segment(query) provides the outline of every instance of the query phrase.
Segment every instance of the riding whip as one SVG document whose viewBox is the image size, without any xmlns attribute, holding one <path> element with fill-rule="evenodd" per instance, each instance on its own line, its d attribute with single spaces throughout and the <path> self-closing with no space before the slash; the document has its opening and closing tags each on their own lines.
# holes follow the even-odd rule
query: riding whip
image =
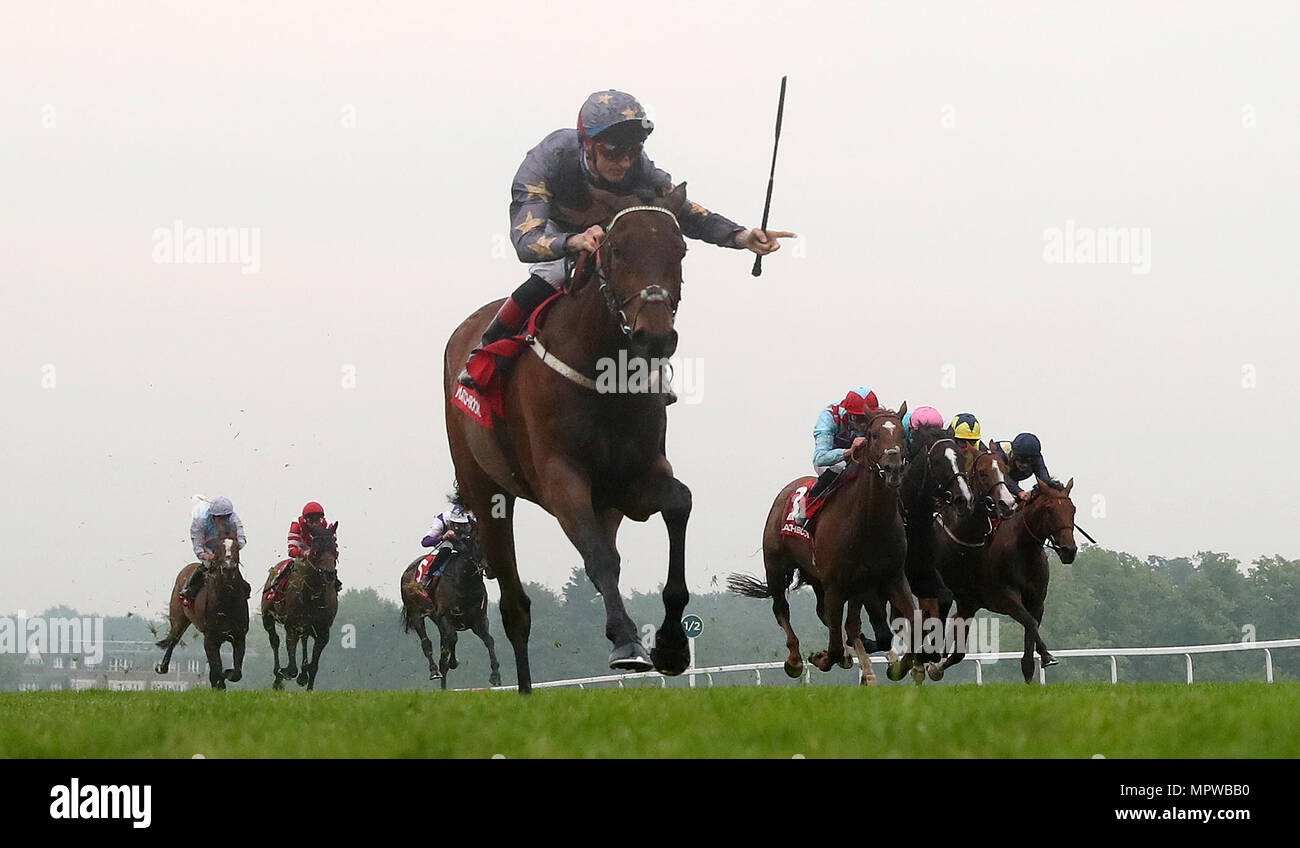
<svg viewBox="0 0 1300 848">
<path fill-rule="evenodd" d="M 787 77 L 783 76 L 781 82 L 775 129 L 775 136 L 773 154 L 766 195 L 765 205 L 762 220 L 761 230 L 766 234 L 773 188 L 777 152 L 781 131 L 782 119 Z M 762 270 L 762 254 L 756 257 L 752 271 L 752 275 L 756 277 L 761 276 Z"/>
</svg>

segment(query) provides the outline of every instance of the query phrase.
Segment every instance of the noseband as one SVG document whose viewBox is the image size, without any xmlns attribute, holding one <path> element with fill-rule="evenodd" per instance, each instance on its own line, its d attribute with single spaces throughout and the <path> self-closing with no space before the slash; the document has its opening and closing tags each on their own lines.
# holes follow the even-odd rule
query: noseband
<svg viewBox="0 0 1300 848">
<path fill-rule="evenodd" d="M 596 266 L 596 275 L 599 282 L 599 290 L 604 299 L 610 314 L 619 322 L 619 326 L 624 335 L 630 338 L 633 332 L 632 326 L 640 312 L 646 305 L 661 303 L 665 304 L 674 318 L 677 310 L 677 302 L 666 288 L 657 284 L 647 286 L 621 300 L 609 284 L 609 255 L 602 253 L 604 247 L 603 243 L 595 252 Z M 640 211 L 653 211 L 668 215 L 680 230 L 676 216 L 668 209 L 656 206 L 641 205 L 625 208 L 614 216 L 605 231 L 607 237 L 622 217 L 627 214 Z M 625 310 L 628 305 L 639 300 L 641 304 L 633 315 L 630 323 Z"/>
<path fill-rule="evenodd" d="M 948 442 L 952 442 L 955 450 L 955 440 L 951 437 L 937 440 L 931 444 L 926 453 L 926 458 L 921 486 L 921 491 L 925 492 L 929 474 L 929 470 L 933 455 L 933 451 L 936 446 Z M 940 496 L 944 494 L 949 493 L 960 477 L 960 472 L 956 472 L 946 485 L 941 487 L 937 482 L 935 493 Z"/>
<path fill-rule="evenodd" d="M 1053 533 L 1049 532 L 1044 534 L 1043 538 L 1039 538 L 1033 531 L 1030 525 L 1029 518 L 1027 511 L 1030 504 L 1025 504 L 1026 513 L 1024 523 L 1025 529 L 1029 536 L 1033 539 L 1040 545 L 1045 544 L 1055 552 L 1059 553 L 1061 549 L 1059 544 L 1054 541 L 1053 536 L 1065 531 L 1075 529 L 1073 524 L 1060 528 Z M 1047 495 L 1039 495 L 1044 497 Z"/>
</svg>

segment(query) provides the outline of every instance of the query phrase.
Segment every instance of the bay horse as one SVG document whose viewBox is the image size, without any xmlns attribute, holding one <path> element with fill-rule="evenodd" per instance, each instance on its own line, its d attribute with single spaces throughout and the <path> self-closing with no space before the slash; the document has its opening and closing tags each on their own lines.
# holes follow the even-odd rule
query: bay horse
<svg viewBox="0 0 1300 848">
<path fill-rule="evenodd" d="M 400 586 L 403 632 L 416 631 L 423 651 L 429 663 L 430 680 L 440 679 L 442 690 L 447 688 L 447 671 L 458 667 L 456 649 L 459 631 L 470 630 L 482 640 L 489 654 L 490 668 L 489 684 L 493 686 L 502 685 L 494 640 L 489 631 L 488 600 L 484 578 L 485 569 L 474 544 L 463 550 L 455 550 L 435 585 L 432 597 L 426 594 L 416 578 L 417 567 L 429 554 L 422 554 L 403 571 Z M 426 616 L 438 628 L 440 639 L 439 659 L 435 661 L 431 643 L 424 624 Z"/>
<path fill-rule="evenodd" d="M 462 496 L 479 520 L 485 556 L 500 584 L 500 616 L 515 653 L 519 693 L 532 691 L 528 644 L 531 623 L 530 604 L 520 579 L 512 532 L 516 498 L 533 501 L 554 516 L 582 558 L 586 572 L 604 600 L 607 637 L 614 646 L 607 662 L 612 669 L 680 674 L 689 664 L 689 650 L 680 619 L 689 597 L 685 579 L 685 535 L 692 504 L 690 489 L 676 478 L 665 454 L 666 396 L 658 391 L 601 392 L 591 377 L 604 364 L 621 361 L 651 361 L 673 355 L 678 341 L 674 323 L 682 288 L 681 263 L 687 249 L 677 218 L 687 200 L 684 183 L 663 198 L 638 200 L 593 192 L 602 216 L 612 208 L 602 245 L 585 263 L 566 294 L 554 300 L 530 350 L 523 351 L 504 387 L 504 417 L 491 429 L 474 422 L 453 404 L 457 374 L 503 300 L 496 300 L 473 313 L 452 333 L 443 356 L 446 421 L 450 451 Z M 642 521 L 660 512 L 668 531 L 668 570 L 663 592 L 665 617 L 649 656 L 619 594 L 620 557 L 615 543 L 622 518 Z"/>
<path fill-rule="evenodd" d="M 937 542 L 933 517 L 939 504 L 950 504 L 958 516 L 969 516 L 974 508 L 974 501 L 966 477 L 961 473 L 952 432 L 944 427 L 924 426 L 917 429 L 908 446 L 908 464 L 904 475 L 901 493 L 907 540 L 905 571 L 909 584 L 916 597 L 923 621 L 942 621 L 941 609 L 947 609 L 953 601 L 953 595 L 944 583 L 937 566 Z M 942 659 L 938 652 L 922 650 L 919 657 L 928 665 Z M 924 673 L 919 665 L 913 668 L 914 677 Z"/>
<path fill-rule="evenodd" d="M 964 646 L 966 632 L 977 610 L 984 609 L 1010 616 L 1024 627 L 1024 652 L 1020 662 L 1025 682 L 1031 682 L 1035 665 L 1034 652 L 1036 648 L 1044 668 L 1058 664 L 1047 648 L 1039 632 L 1050 578 L 1050 570 L 1044 548 L 1045 543 L 1055 549 L 1064 564 L 1072 564 L 1078 551 L 1073 536 L 1075 507 L 1069 497 L 1073 483 L 1072 479 L 1061 489 L 1037 485 L 1027 499 L 1011 517 L 1001 521 L 981 549 L 961 558 L 950 558 L 942 565 L 944 578 L 955 595 L 957 609 L 958 647 Z M 953 651 L 937 668 L 939 680 L 943 671 L 962 660 L 965 651 Z"/>
<path fill-rule="evenodd" d="M 242 666 L 249 623 L 248 599 L 252 587 L 243 579 L 239 569 L 239 545 L 228 522 L 218 522 L 220 537 L 214 549 L 215 558 L 207 564 L 195 562 L 182 568 L 175 579 L 169 607 L 169 635 L 155 644 L 165 650 L 162 660 L 154 666 L 157 674 L 167 674 L 174 649 L 192 623 L 204 637 L 204 649 L 208 660 L 210 685 L 216 689 L 226 689 L 226 681 L 237 682 L 242 679 Z M 195 571 L 204 567 L 204 582 L 189 607 L 182 604 L 179 595 Z M 225 641 L 232 645 L 233 667 L 224 671 L 220 650 Z"/>
<path fill-rule="evenodd" d="M 313 691 L 321 655 L 330 638 L 330 632 L 338 607 L 336 584 L 338 550 L 336 533 L 339 525 L 335 522 L 327 528 L 314 533 L 309 551 L 306 556 L 297 558 L 289 567 L 291 571 L 278 601 L 271 602 L 266 599 L 266 593 L 275 578 L 273 567 L 262 590 L 261 616 L 273 653 L 273 689 L 282 689 L 284 679 L 295 679 L 298 685 Z M 288 665 L 281 669 L 279 652 L 280 640 L 276 628 L 277 622 L 285 628 Z M 296 651 L 300 641 L 304 660 L 300 671 L 297 666 Z M 307 660 L 307 637 L 313 638 L 311 661 Z"/>
<path fill-rule="evenodd" d="M 812 485 L 804 476 L 786 485 L 777 496 L 764 524 L 763 545 L 766 582 L 741 574 L 730 575 L 727 585 L 734 593 L 753 598 L 771 598 L 774 616 L 786 634 L 789 653 L 783 667 L 787 675 L 797 679 L 804 671 L 798 638 L 792 629 L 786 593 L 796 576 L 815 591 L 818 616 L 829 631 L 828 649 L 812 654 L 808 660 L 824 673 L 837 664 L 848 669 L 853 661 L 845 650 L 846 641 L 858 651 L 865 683 L 874 682 L 868 655 L 876 650 L 889 652 L 889 678 L 899 680 L 914 661 L 910 652 L 900 660 L 892 650 L 893 634 L 885 615 L 885 602 L 889 600 L 909 631 L 913 610 L 910 589 L 904 571 L 906 541 L 898 495 L 905 468 L 902 420 L 908 406 L 904 403 L 898 412 L 880 409 L 868 418 L 865 437 L 856 439 L 847 457 L 848 465 L 818 515 L 812 541 L 780 532 L 793 517 L 789 499 L 800 487 Z M 861 636 L 860 609 L 866 607 L 875 638 L 865 639 Z M 844 619 L 846 602 L 850 604 L 846 629 Z"/>
</svg>

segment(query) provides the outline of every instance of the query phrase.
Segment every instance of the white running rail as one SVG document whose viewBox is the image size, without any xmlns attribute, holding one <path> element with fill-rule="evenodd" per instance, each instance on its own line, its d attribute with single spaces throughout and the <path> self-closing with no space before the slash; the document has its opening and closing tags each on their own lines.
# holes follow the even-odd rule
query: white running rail
<svg viewBox="0 0 1300 848">
<path fill-rule="evenodd" d="M 1187 684 L 1194 683 L 1192 655 L 1261 650 L 1264 654 L 1266 679 L 1271 684 L 1274 680 L 1272 649 L 1300 648 L 1300 638 L 1291 639 L 1184 646 L 1072 649 L 1056 651 L 1053 655 L 1058 658 L 1077 657 L 1109 657 L 1111 683 L 1118 683 L 1116 658 L 1123 656 L 1150 656 L 1183 655 L 1185 659 Z M 707 667 L 690 667 L 684 673 L 693 689 L 696 685 L 696 677 L 703 676 L 710 687 L 714 682 L 714 674 L 752 673 L 755 685 L 762 686 L 762 671 L 783 669 L 783 661 Z M 638 672 L 534 683 L 533 689 L 573 687 L 582 689 L 587 686 L 612 683 L 623 689 L 625 681 L 659 678 L 662 687 L 666 687 L 668 678 L 656 672 Z M 983 663 L 1021 659 L 1022 652 L 968 653 L 964 661 L 973 663 L 977 684 L 983 684 Z M 804 684 L 810 683 L 811 664 L 805 663 Z M 871 656 L 872 664 L 887 665 L 884 656 Z M 1038 666 L 1039 682 L 1046 684 L 1045 670 Z M 494 690 L 515 690 L 515 686 L 498 686 Z"/>
</svg>

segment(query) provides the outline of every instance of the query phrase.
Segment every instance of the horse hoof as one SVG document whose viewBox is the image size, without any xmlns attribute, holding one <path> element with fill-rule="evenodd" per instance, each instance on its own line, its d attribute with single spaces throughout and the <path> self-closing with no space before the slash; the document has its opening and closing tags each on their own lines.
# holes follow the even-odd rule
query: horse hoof
<svg viewBox="0 0 1300 848">
<path fill-rule="evenodd" d="M 310 678 L 306 671 L 300 672 L 296 678 L 296 682 L 301 688 L 308 684 Z"/>
<path fill-rule="evenodd" d="M 226 683 L 223 677 L 212 684 L 212 688 L 222 690 L 226 690 Z"/>
<path fill-rule="evenodd" d="M 887 665 L 886 675 L 889 680 L 896 682 L 902 680 L 907 671 L 898 660 Z"/>
<path fill-rule="evenodd" d="M 846 669 L 852 668 L 853 662 L 851 655 L 845 653 L 841 658 L 838 663 L 841 668 Z"/>
<path fill-rule="evenodd" d="M 784 670 L 787 676 L 793 679 L 796 679 L 802 676 L 804 672 L 804 666 L 801 660 L 796 664 L 788 660 L 784 664 Z"/>
<path fill-rule="evenodd" d="M 651 661 L 644 647 L 640 641 L 634 641 L 615 648 L 609 656 L 608 663 L 609 667 L 614 670 L 639 672 L 653 670 L 657 665 Z M 675 671 L 664 670 L 664 673 L 673 674 L 679 674 L 685 667 L 685 663 Z"/>
<path fill-rule="evenodd" d="M 166 674 L 168 671 L 168 666 L 160 662 L 155 665 L 154 669 L 157 674 Z"/>
<path fill-rule="evenodd" d="M 276 691 L 282 691 L 284 687 L 284 681 L 278 675 L 274 677 L 272 685 L 272 689 Z"/>
<path fill-rule="evenodd" d="M 830 660 L 827 652 L 822 651 L 810 655 L 808 659 L 816 668 L 823 672 L 828 672 L 833 665 Z"/>
<path fill-rule="evenodd" d="M 458 660 L 453 660 L 449 662 L 449 670 L 453 670 L 457 669 L 459 665 Z"/>
<path fill-rule="evenodd" d="M 242 678 L 242 674 L 241 670 L 232 669 L 224 671 L 224 677 L 227 681 L 234 682 L 239 682 Z"/>
<path fill-rule="evenodd" d="M 677 676 L 686 670 L 690 663 L 689 649 L 685 645 L 684 638 L 682 648 L 675 649 L 667 645 L 655 647 L 650 654 L 653 668 L 665 676 Z"/>
<path fill-rule="evenodd" d="M 1055 666 L 1059 664 L 1059 662 L 1055 657 L 1048 655 L 1042 658 L 1041 663 L 1043 668 Z"/>
<path fill-rule="evenodd" d="M 429 680 L 438 680 L 442 678 L 442 675 L 436 670 L 431 670 Z"/>
<path fill-rule="evenodd" d="M 494 687 L 502 685 L 502 679 L 499 674 L 494 673 L 490 676 L 489 680 L 489 684 Z"/>
<path fill-rule="evenodd" d="M 944 670 L 940 664 L 936 663 L 927 663 L 925 668 L 927 673 L 931 680 L 936 681 L 942 680 L 944 675 Z"/>
<path fill-rule="evenodd" d="M 911 674 L 914 685 L 920 685 L 924 683 L 926 675 L 925 674 L 925 670 L 919 666 L 914 666 L 911 670 Z"/>
</svg>

